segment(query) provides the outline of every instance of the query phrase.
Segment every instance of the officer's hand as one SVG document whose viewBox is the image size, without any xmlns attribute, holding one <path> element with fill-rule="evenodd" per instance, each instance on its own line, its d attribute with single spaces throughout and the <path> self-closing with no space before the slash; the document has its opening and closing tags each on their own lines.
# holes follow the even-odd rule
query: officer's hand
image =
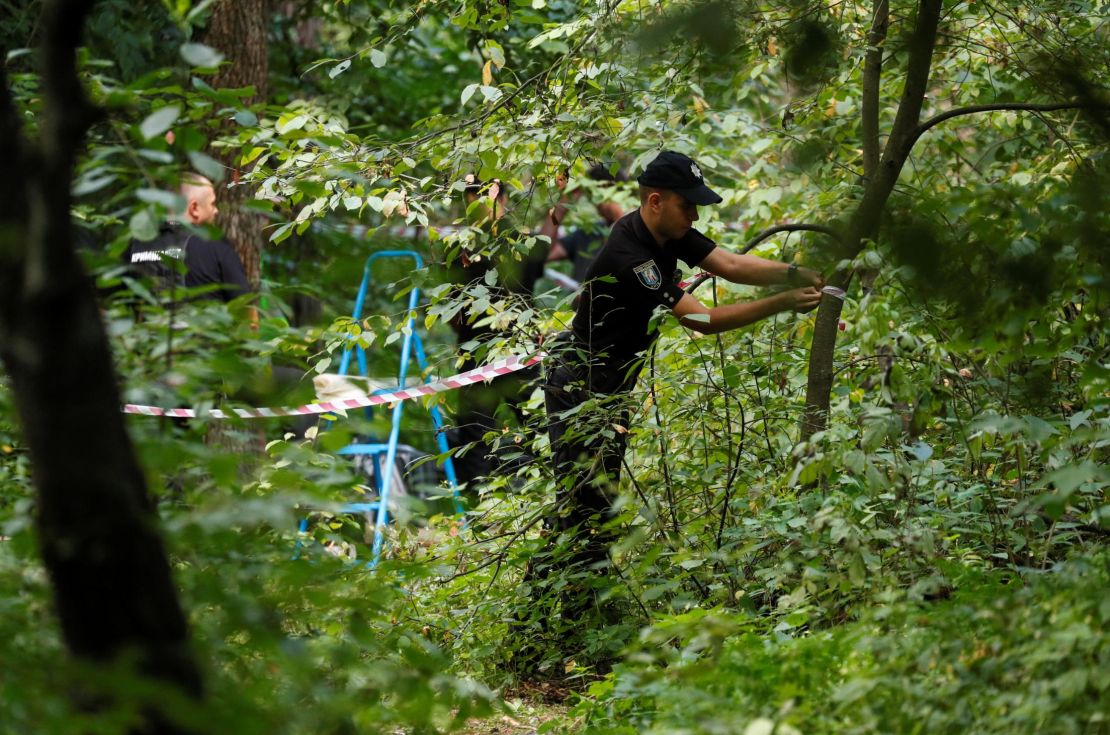
<svg viewBox="0 0 1110 735">
<path fill-rule="evenodd" d="M 811 311 L 819 305 L 822 297 L 821 291 L 817 288 L 811 286 L 794 289 L 785 292 L 790 304 L 790 309 L 796 312 L 803 313 Z"/>
<path fill-rule="evenodd" d="M 824 276 L 817 271 L 804 267 L 792 267 L 789 273 L 788 283 L 797 286 L 811 286 L 815 288 L 820 289 L 824 287 L 826 282 Z"/>
<path fill-rule="evenodd" d="M 819 290 L 826 285 L 826 278 L 820 273 L 811 269 L 803 267 L 799 267 L 798 272 L 799 281 L 804 284 L 811 286 Z"/>
</svg>

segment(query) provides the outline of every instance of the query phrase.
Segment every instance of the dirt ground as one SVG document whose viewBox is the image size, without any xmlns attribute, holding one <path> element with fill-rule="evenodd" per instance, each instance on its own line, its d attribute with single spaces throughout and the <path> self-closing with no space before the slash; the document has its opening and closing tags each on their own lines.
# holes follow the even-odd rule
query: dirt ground
<svg viewBox="0 0 1110 735">
<path fill-rule="evenodd" d="M 461 731 L 465 735 L 533 735 L 542 724 L 564 714 L 565 708 L 561 705 L 521 703 L 519 709 L 510 714 L 498 714 L 484 720 L 476 720 L 469 723 L 467 728 Z"/>
<path fill-rule="evenodd" d="M 541 725 L 551 720 L 565 715 L 568 709 L 569 691 L 542 685 L 529 687 L 505 693 L 504 701 L 509 711 L 496 714 L 483 720 L 474 720 L 462 731 L 463 735 L 533 735 Z"/>
</svg>

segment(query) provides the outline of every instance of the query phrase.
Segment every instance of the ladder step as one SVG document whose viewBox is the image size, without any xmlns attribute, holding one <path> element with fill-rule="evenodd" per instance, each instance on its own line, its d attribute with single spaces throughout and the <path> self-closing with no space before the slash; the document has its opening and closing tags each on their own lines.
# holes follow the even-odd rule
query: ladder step
<svg viewBox="0 0 1110 735">
<path fill-rule="evenodd" d="M 352 444 L 344 447 L 338 451 L 338 455 L 370 455 L 383 454 L 388 451 L 389 444 L 375 444 Z"/>
<path fill-rule="evenodd" d="M 380 504 L 379 502 L 372 502 L 368 503 L 351 503 L 345 504 L 340 507 L 340 512 L 347 513 L 370 513 L 378 511 Z"/>
</svg>

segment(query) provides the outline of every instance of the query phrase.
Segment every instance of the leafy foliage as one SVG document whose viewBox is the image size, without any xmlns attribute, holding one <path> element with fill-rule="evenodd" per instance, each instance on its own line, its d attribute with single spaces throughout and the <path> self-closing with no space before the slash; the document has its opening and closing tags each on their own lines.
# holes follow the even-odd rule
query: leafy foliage
<svg viewBox="0 0 1110 735">
<path fill-rule="evenodd" d="M 827 240 L 808 234 L 774 238 L 755 252 L 825 268 L 848 265 L 862 286 L 847 299 L 828 430 L 799 443 L 798 420 L 813 319 L 791 314 L 721 338 L 697 337 L 666 318 L 625 426 L 602 404 L 594 433 L 628 433 L 627 469 L 609 526 L 619 534 L 610 574 L 558 570 L 572 538 L 544 524 L 556 503 L 539 394 L 496 441 L 508 454 L 541 457 L 474 490 L 465 526 L 413 500 L 414 523 L 391 527 L 387 560 L 369 573 L 363 519 L 335 512 L 338 504 L 362 496 L 366 478 L 334 453 L 355 437 L 381 435 L 386 418 L 348 416 L 303 440 L 282 427 L 225 429 L 136 418 L 130 424 L 157 501 L 210 695 L 203 711 L 177 708 L 180 718 L 235 732 L 450 732 L 499 709 L 506 688 L 541 679 L 567 682 L 579 692 L 566 716 L 543 726 L 547 732 L 1102 732 L 1106 691 L 1107 448 L 1110 444 L 1107 353 L 1106 116 L 1093 112 L 996 112 L 954 119 L 927 130 L 902 176 L 878 238 L 846 264 Z M 273 363 L 329 372 L 352 339 L 371 349 L 375 371 L 392 366 L 407 313 L 394 297 L 420 286 L 428 302 L 419 315 L 436 373 L 451 374 L 461 359 L 446 325 L 457 318 L 513 325 L 512 332 L 462 349 L 485 357 L 523 351 L 569 322 L 571 297 L 548 290 L 533 305 L 495 297 L 496 279 L 466 291 L 443 285 L 439 265 L 466 245 L 489 257 L 526 252 L 566 170 L 575 183 L 593 160 L 637 170 L 663 146 L 693 152 L 725 202 L 698 225 L 727 248 L 741 245 L 737 231 L 790 221 L 839 222 L 860 197 L 860 71 L 871 19 L 869 3 L 663 2 L 288 3 L 272 20 L 272 98 L 248 107 L 249 90 L 214 89 L 205 82 L 218 51 L 190 45 L 206 3 L 142 10 L 104 2 L 84 57 L 85 83 L 109 115 L 95 130 L 74 186 L 78 217 L 98 243 L 87 259 L 106 289 L 105 312 L 127 400 L 167 405 L 298 402 L 259 388 Z M 126 667 L 94 674 L 67 662 L 49 617 L 49 587 L 35 552 L 31 479 L 9 391 L 0 389 L 0 651 L 0 700 L 13 731 L 124 731 L 142 704 L 166 695 L 140 685 Z M 925 116 L 971 104 L 1104 98 L 1108 60 L 1103 2 L 1041 3 L 946 3 Z M 218 176 L 212 148 L 238 150 L 242 178 L 268 222 L 267 299 L 257 335 L 232 310 L 191 304 L 171 313 L 115 263 L 129 237 L 146 237 L 175 204 L 174 183 L 184 167 Z M 346 317 L 367 251 L 397 246 L 401 225 L 427 228 L 416 246 L 432 265 L 418 272 L 385 271 L 361 321 Z M 461 203 L 464 173 L 505 181 L 519 236 L 486 243 Z M 888 124 L 900 96 L 910 2 L 893 2 L 879 117 Z M 37 125 L 37 79 L 27 54 L 8 60 L 11 86 L 28 126 Z M 69 689 L 130 696 L 131 710 L 87 715 L 69 705 Z M 330 322 L 289 327 L 296 290 L 319 296 Z M 747 298 L 752 291 L 713 281 L 696 293 L 705 302 Z M 403 439 L 432 452 L 428 423 L 411 420 Z M 109 46 L 103 36 L 117 27 L 158 29 Z M 634 207 L 633 190 L 605 193 Z M 581 200 L 571 221 L 594 217 Z M 592 604 L 569 615 L 575 594 Z"/>
</svg>

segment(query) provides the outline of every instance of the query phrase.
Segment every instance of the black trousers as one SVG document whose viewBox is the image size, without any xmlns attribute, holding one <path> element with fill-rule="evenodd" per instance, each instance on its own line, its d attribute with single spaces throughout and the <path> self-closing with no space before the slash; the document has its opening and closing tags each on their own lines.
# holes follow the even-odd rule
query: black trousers
<svg viewBox="0 0 1110 735">
<path fill-rule="evenodd" d="M 553 366 L 547 371 L 544 389 L 554 473 L 556 481 L 557 513 L 549 522 L 549 528 L 560 532 L 578 528 L 570 558 L 572 564 L 596 565 L 607 560 L 607 549 L 615 538 L 603 527 L 609 518 L 626 446 L 630 394 L 635 382 L 635 371 L 593 365 L 572 352 L 553 356 Z"/>
</svg>

